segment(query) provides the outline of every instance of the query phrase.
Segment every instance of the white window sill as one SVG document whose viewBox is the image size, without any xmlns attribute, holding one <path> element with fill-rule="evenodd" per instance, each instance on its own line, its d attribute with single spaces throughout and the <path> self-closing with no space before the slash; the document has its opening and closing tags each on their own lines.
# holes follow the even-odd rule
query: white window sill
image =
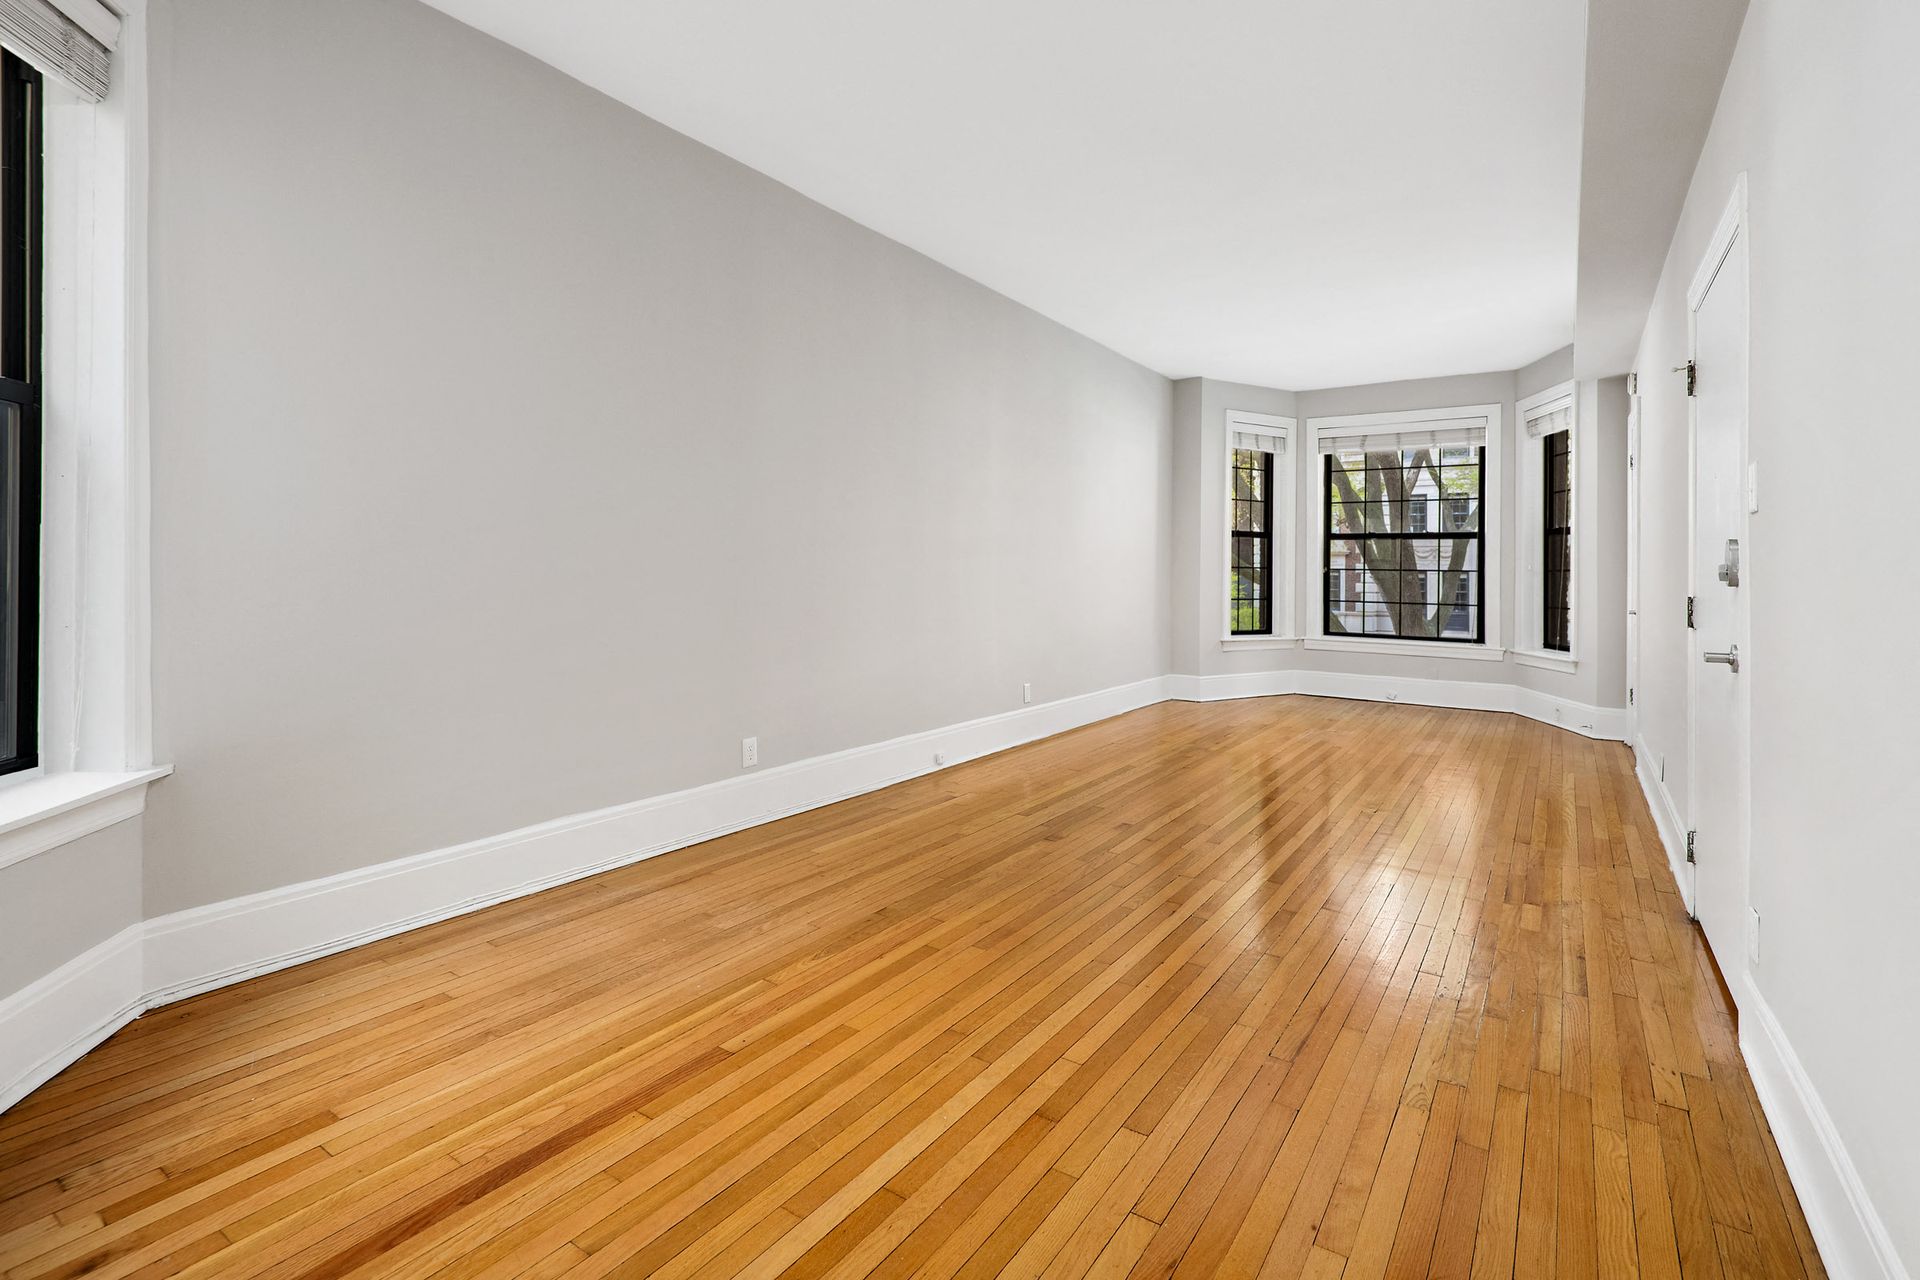
<svg viewBox="0 0 1920 1280">
<path fill-rule="evenodd" d="M 1229 651 L 1294 649 L 1300 642 L 1300 638 L 1295 636 L 1231 635 L 1221 638 L 1221 649 Z"/>
<path fill-rule="evenodd" d="M 1374 640 L 1357 637 L 1323 636 L 1304 639 L 1306 649 L 1312 650 L 1481 661 L 1501 661 L 1507 653 L 1505 649 L 1488 645 L 1438 641 L 1398 640 Z"/>
<path fill-rule="evenodd" d="M 1569 655 L 1552 651 L 1514 650 L 1512 654 L 1517 665 L 1571 674 L 1577 670 L 1577 660 Z"/>
<path fill-rule="evenodd" d="M 143 812 L 147 784 L 172 772 L 170 765 L 126 772 L 77 772 L 38 777 L 0 789 L 0 869 L 53 849 Z"/>
</svg>

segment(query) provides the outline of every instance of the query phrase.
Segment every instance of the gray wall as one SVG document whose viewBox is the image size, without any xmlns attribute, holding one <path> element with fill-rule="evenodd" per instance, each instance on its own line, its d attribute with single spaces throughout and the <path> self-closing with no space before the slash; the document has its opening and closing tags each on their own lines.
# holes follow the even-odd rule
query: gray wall
<svg viewBox="0 0 1920 1280">
<path fill-rule="evenodd" d="M 0 998 L 16 992 L 142 919 L 141 858 L 141 818 L 131 818 L 0 869 Z"/>
<path fill-rule="evenodd" d="M 178 771 L 149 798 L 145 906 L 151 915 L 315 877 L 738 774 L 741 736 L 759 735 L 763 767 L 1018 707 L 1024 681 L 1040 702 L 1155 676 L 1170 666 L 1170 385 L 1166 380 L 411 0 L 155 0 L 152 12 L 153 597 L 156 755 Z"/>
<path fill-rule="evenodd" d="M 1278 655 L 1271 651 L 1223 652 L 1224 594 L 1227 571 L 1226 533 L 1225 416 L 1231 410 L 1294 418 L 1297 412 L 1296 393 L 1210 379 L 1194 378 L 1177 382 L 1174 421 L 1176 566 L 1174 671 L 1206 675 L 1229 671 L 1270 669 Z M 1284 536 L 1297 539 L 1299 531 L 1290 520 L 1283 525 Z"/>
<path fill-rule="evenodd" d="M 1885 502 L 1866 497 L 1913 456 L 1912 372 L 1920 345 L 1920 240 L 1914 234 L 1920 170 L 1888 158 L 1920 155 L 1920 82 L 1909 64 L 1920 43 L 1920 6 L 1881 0 L 1824 5 L 1754 0 L 1655 297 L 1637 361 L 1642 402 L 1639 704 L 1641 735 L 1668 763 L 1668 786 L 1686 814 L 1686 703 L 1687 413 L 1680 379 L 1667 371 L 1687 358 L 1686 291 L 1741 171 L 1749 175 L 1751 318 L 1750 453 L 1759 470 L 1759 510 L 1751 519 L 1743 576 L 1750 591 L 1752 753 L 1750 895 L 1765 930 L 1750 980 L 1784 1028 L 1909 1270 L 1920 1267 L 1920 1109 L 1913 1104 L 1912 1066 L 1920 1051 L 1920 936 L 1911 923 L 1920 883 L 1912 807 L 1919 672 L 1902 645 L 1920 626 L 1920 600 L 1899 588 L 1910 571 L 1886 559 L 1910 543 L 1910 504 L 1896 479 Z M 1842 639 L 1870 644 L 1866 654 L 1838 653 Z"/>
</svg>

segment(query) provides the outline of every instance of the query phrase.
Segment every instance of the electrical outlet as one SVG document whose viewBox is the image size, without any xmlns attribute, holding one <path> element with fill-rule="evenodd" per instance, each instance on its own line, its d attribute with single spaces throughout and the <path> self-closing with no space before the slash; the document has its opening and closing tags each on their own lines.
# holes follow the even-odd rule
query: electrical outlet
<svg viewBox="0 0 1920 1280">
<path fill-rule="evenodd" d="M 1032 684 L 1030 682 L 1022 684 L 1022 698 L 1023 704 L 1030 704 L 1032 701 Z"/>
<path fill-rule="evenodd" d="M 758 748 L 757 737 L 746 737 L 741 740 L 741 752 L 742 768 L 751 768 L 757 766 L 758 760 Z"/>
</svg>

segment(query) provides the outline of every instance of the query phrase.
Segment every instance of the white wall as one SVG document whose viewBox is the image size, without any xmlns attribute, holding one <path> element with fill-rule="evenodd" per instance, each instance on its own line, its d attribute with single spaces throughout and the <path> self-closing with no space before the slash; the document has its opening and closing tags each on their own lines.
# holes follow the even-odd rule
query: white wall
<svg viewBox="0 0 1920 1280">
<path fill-rule="evenodd" d="M 1914 453 L 1912 374 L 1920 344 L 1919 174 L 1908 160 L 1920 152 L 1920 82 L 1910 62 L 1920 43 L 1920 7 L 1900 0 L 1754 0 L 1667 258 L 1636 363 L 1642 400 L 1639 705 L 1643 738 L 1668 761 L 1668 785 L 1685 808 L 1686 410 L 1679 377 L 1667 371 L 1687 358 L 1685 291 L 1740 172 L 1748 173 L 1752 301 L 1750 445 L 1761 493 L 1743 566 L 1751 603 L 1752 796 L 1751 901 L 1762 917 L 1761 952 L 1750 981 L 1785 1033 L 1907 1270 L 1920 1270 L 1920 1116 L 1911 1085 L 1920 1050 L 1920 842 L 1912 819 L 1920 674 L 1903 644 L 1920 626 L 1920 599 L 1903 589 L 1910 508 L 1901 478 Z"/>
<path fill-rule="evenodd" d="M 145 909 L 173 911 L 739 774 L 741 737 L 759 735 L 762 768 L 1016 707 L 1026 681 L 1039 702 L 1159 675 L 1169 667 L 1169 382 L 412 0 L 153 0 L 152 161 L 154 708 L 156 755 L 178 771 L 149 797 Z"/>
</svg>

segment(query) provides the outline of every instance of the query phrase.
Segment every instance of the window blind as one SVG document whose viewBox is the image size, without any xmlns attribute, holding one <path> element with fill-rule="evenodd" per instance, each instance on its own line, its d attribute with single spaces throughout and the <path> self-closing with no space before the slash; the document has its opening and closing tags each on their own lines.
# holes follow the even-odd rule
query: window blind
<svg viewBox="0 0 1920 1280">
<path fill-rule="evenodd" d="M 1243 450 L 1267 452 L 1282 457 L 1286 451 L 1286 439 L 1283 435 L 1273 434 L 1236 427 L 1232 434 L 1231 448 L 1236 451 Z"/>
<path fill-rule="evenodd" d="M 1570 428 L 1572 422 L 1572 403 L 1564 403 L 1547 412 L 1528 417 L 1525 424 L 1527 438 L 1536 439 Z"/>
<path fill-rule="evenodd" d="M 89 101 L 99 102 L 105 98 L 109 85 L 110 50 L 118 35 L 119 19 L 96 0 L 0 0 L 0 42 L 45 74 L 60 78 Z"/>
<path fill-rule="evenodd" d="M 1317 444 L 1322 454 L 1351 451 L 1381 452 L 1415 448 L 1434 448 L 1446 446 L 1479 447 L 1486 442 L 1486 420 L 1482 418 L 1411 423 L 1404 427 L 1384 425 L 1346 431 L 1338 429 L 1322 432 Z"/>
</svg>

